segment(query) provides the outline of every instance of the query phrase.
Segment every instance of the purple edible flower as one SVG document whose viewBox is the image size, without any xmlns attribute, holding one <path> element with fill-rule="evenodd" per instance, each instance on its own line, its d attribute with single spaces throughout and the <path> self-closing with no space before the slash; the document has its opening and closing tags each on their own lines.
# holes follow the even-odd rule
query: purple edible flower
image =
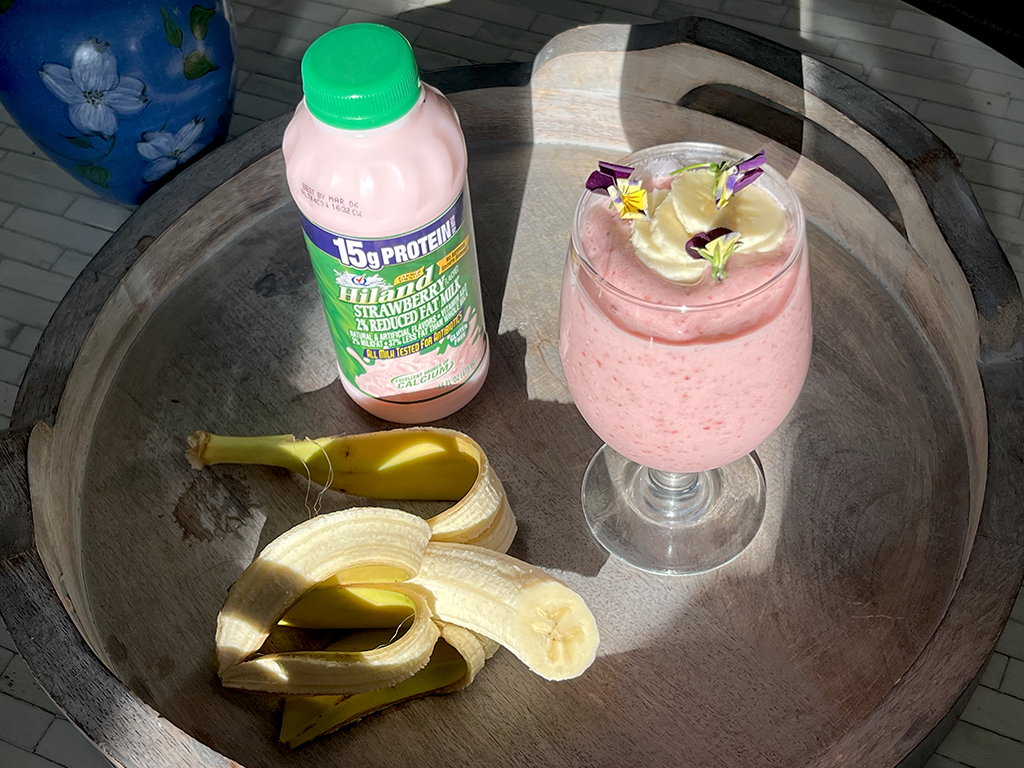
<svg viewBox="0 0 1024 768">
<path fill-rule="evenodd" d="M 616 178 L 628 178 L 636 168 L 616 164 L 603 161 L 599 161 L 598 165 L 600 170 L 605 173 L 611 175 Z"/>
<path fill-rule="evenodd" d="M 616 186 L 616 179 L 627 179 L 635 169 L 630 167 L 602 161 L 598 161 L 599 170 L 592 173 L 586 181 L 586 188 L 597 193 L 609 195 L 608 188 Z"/>
<path fill-rule="evenodd" d="M 765 154 L 764 150 L 760 150 L 759 152 L 749 158 L 739 162 L 736 166 L 737 170 L 741 173 L 746 173 L 751 170 L 758 169 L 765 163 Z"/>
<path fill-rule="evenodd" d="M 716 211 L 722 209 L 729 201 L 732 196 L 753 182 L 762 175 L 765 161 L 765 153 L 763 149 L 754 155 L 735 163 L 726 162 L 718 163 L 713 162 L 690 165 L 672 172 L 672 175 L 692 170 L 710 170 L 713 177 L 713 191 Z"/>
<path fill-rule="evenodd" d="M 721 282 L 728 276 L 725 269 L 727 261 L 731 255 L 742 243 L 740 233 L 721 227 L 694 235 L 687 243 L 686 250 L 693 258 L 706 260 L 712 264 L 712 276 L 716 281 Z"/>
<path fill-rule="evenodd" d="M 586 188 L 597 193 L 608 195 L 608 187 L 614 186 L 615 178 L 600 171 L 594 171 L 588 178 L 586 182 Z"/>
<path fill-rule="evenodd" d="M 694 260 L 700 260 L 704 258 L 697 250 L 704 248 L 712 241 L 733 231 L 724 227 L 718 227 L 706 232 L 699 232 L 689 239 L 686 244 L 686 251 Z"/>
<path fill-rule="evenodd" d="M 725 206 L 733 195 L 752 183 L 763 174 L 762 166 L 765 162 L 765 154 L 762 150 L 754 155 L 739 162 L 735 165 L 727 169 L 725 175 L 716 178 L 715 193 L 715 199 L 716 209 L 720 209 Z"/>
<path fill-rule="evenodd" d="M 719 177 L 716 182 L 715 193 L 716 210 L 720 210 L 731 198 L 735 194 L 753 182 L 764 172 L 758 168 L 741 175 L 732 173 Z"/>
<path fill-rule="evenodd" d="M 759 168 L 754 169 L 754 170 L 747 172 L 740 176 L 730 176 L 729 179 L 731 183 L 728 185 L 732 194 L 734 194 L 752 183 L 763 174 L 763 170 Z"/>
</svg>

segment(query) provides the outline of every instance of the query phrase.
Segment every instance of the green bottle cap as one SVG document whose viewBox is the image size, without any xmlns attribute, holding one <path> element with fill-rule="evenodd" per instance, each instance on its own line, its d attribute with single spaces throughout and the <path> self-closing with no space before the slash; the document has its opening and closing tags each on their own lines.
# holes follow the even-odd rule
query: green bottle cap
<svg viewBox="0 0 1024 768">
<path fill-rule="evenodd" d="M 307 50 L 302 60 L 301 71 L 306 105 L 312 115 L 330 126 L 351 130 L 365 130 L 383 126 L 403 116 L 417 103 L 421 92 L 420 81 L 411 46 L 399 32 L 378 24 L 356 23 L 340 27 L 321 36 Z"/>
</svg>

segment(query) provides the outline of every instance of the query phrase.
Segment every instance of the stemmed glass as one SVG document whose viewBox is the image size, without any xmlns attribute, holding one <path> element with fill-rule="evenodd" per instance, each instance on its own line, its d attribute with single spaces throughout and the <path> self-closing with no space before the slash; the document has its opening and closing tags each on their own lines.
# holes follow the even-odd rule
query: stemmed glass
<svg viewBox="0 0 1024 768">
<path fill-rule="evenodd" d="M 695 288 L 664 280 L 639 261 L 629 241 L 630 225 L 609 208 L 609 198 L 587 190 L 577 205 L 563 278 L 560 314 L 560 353 L 565 377 L 580 413 L 605 443 L 591 461 L 583 479 L 582 504 L 590 530 L 607 550 L 638 568 L 657 573 L 700 573 L 728 563 L 752 541 L 764 517 L 766 481 L 754 450 L 783 422 L 796 400 L 807 373 L 811 349 L 811 296 L 804 216 L 799 199 L 783 177 L 768 165 L 756 183 L 778 203 L 786 218 L 786 232 L 778 248 L 767 254 L 734 254 L 728 262 L 729 277 L 719 283 L 707 275 Z M 669 187 L 671 172 L 694 163 L 740 161 L 745 154 L 718 145 L 687 142 L 644 149 L 619 162 L 632 167 L 646 189 Z"/>
</svg>

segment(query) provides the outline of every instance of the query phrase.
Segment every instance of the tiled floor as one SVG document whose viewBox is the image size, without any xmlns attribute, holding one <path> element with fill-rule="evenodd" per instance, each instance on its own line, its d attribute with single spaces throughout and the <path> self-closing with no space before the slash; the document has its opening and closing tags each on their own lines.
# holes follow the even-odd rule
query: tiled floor
<svg viewBox="0 0 1024 768">
<path fill-rule="evenodd" d="M 289 110 L 300 99 L 299 60 L 310 41 L 337 24 L 376 19 L 395 26 L 413 42 L 421 67 L 431 69 L 477 62 L 530 61 L 550 36 L 581 23 L 610 22 L 646 23 L 693 13 L 719 19 L 799 49 L 844 70 L 880 90 L 931 127 L 956 152 L 995 233 L 1024 283 L 1024 70 L 988 47 L 898 0 L 695 0 L 685 3 L 659 0 L 288 0 L 250 0 L 234 3 L 239 32 L 239 89 L 232 136 Z M 131 212 L 130 208 L 103 202 L 44 157 L 0 108 L 0 427 L 6 425 L 28 360 L 52 312 L 81 268 Z M 1013 768 L 1024 765 L 1024 600 L 1022 596 L 989 664 L 978 692 L 927 768 Z M 70 725 L 40 689 L 0 623 L 0 768 L 107 768 L 107 761 Z"/>
</svg>

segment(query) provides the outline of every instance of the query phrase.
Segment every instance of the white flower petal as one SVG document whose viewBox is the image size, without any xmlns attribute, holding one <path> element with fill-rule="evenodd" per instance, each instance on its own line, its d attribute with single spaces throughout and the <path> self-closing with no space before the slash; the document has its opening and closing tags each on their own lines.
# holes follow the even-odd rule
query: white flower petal
<svg viewBox="0 0 1024 768">
<path fill-rule="evenodd" d="M 149 98 L 144 95 L 145 85 L 140 79 L 129 77 L 121 77 L 116 88 L 107 91 L 103 98 L 104 103 L 123 116 L 132 116 L 139 113 L 149 102 Z"/>
<path fill-rule="evenodd" d="M 175 148 L 175 135 L 165 131 L 157 132 L 145 132 L 143 135 L 144 142 L 139 142 L 139 152 L 151 160 L 157 157 L 169 155 Z M 151 159 L 142 149 L 143 144 L 148 147 L 147 152 L 157 152 Z"/>
<path fill-rule="evenodd" d="M 142 157 L 150 161 L 154 161 L 165 156 L 157 149 L 153 145 L 146 142 L 136 142 L 137 150 Z"/>
<path fill-rule="evenodd" d="M 195 118 L 180 129 L 175 136 L 175 149 L 182 150 L 186 149 L 196 141 L 202 131 L 205 120 Z"/>
<path fill-rule="evenodd" d="M 178 157 L 178 163 L 183 164 L 187 162 L 200 151 L 204 149 L 208 145 L 204 144 L 195 143 L 183 151 Z"/>
<path fill-rule="evenodd" d="M 177 164 L 175 160 L 164 157 L 160 157 L 145 168 L 143 175 L 143 179 L 148 182 L 155 181 L 162 177 L 175 168 Z"/>
<path fill-rule="evenodd" d="M 72 79 L 70 70 L 62 65 L 51 63 L 44 63 L 41 68 L 39 74 L 45 86 L 59 99 L 69 104 L 83 103 L 84 98 L 81 90 Z"/>
<path fill-rule="evenodd" d="M 109 43 L 93 38 L 82 42 L 76 49 L 73 56 L 71 71 L 71 75 L 76 84 L 84 91 L 104 91 L 114 88 L 118 82 L 116 59 L 110 48 Z"/>
<path fill-rule="evenodd" d="M 69 116 L 72 123 L 80 132 L 88 134 L 98 134 L 109 137 L 116 133 L 118 125 L 117 117 L 113 110 L 102 104 L 94 105 L 86 102 L 69 106 Z"/>
<path fill-rule="evenodd" d="M 137 150 L 141 156 L 148 160 L 153 161 L 166 156 L 155 145 L 149 142 L 143 141 L 141 142 L 136 142 Z"/>
</svg>

